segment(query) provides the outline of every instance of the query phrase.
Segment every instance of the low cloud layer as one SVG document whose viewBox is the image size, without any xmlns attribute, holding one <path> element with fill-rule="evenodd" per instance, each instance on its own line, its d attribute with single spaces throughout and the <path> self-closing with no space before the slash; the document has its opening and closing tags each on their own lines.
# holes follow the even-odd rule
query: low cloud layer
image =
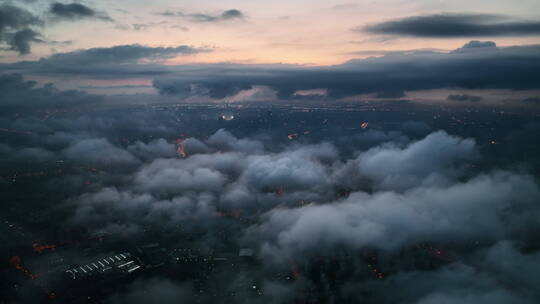
<svg viewBox="0 0 540 304">
<path fill-rule="evenodd" d="M 358 248 L 373 248 L 385 250 L 396 250 L 404 246 L 424 241 L 450 242 L 454 241 L 493 240 L 505 239 L 521 228 L 519 223 L 534 221 L 534 216 L 525 211 L 534 205 L 534 200 L 540 196 L 539 190 L 531 177 L 500 173 L 491 176 L 487 175 L 479 176 L 466 182 L 444 187 L 432 186 L 420 186 L 401 194 L 389 192 L 381 192 L 371 195 L 360 193 L 351 195 L 347 200 L 335 204 L 305 207 L 297 209 L 271 211 L 267 222 L 256 228 L 272 240 L 263 246 L 263 253 L 280 256 L 284 254 L 295 255 L 307 251 L 315 251 L 342 245 Z M 503 209 L 514 208 L 521 211 L 510 218 L 504 218 Z"/>
<path fill-rule="evenodd" d="M 109 299 L 110 303 L 145 302 L 159 294 L 161 301 L 192 301 L 194 293 L 203 302 L 217 294 L 236 294 L 230 303 L 291 303 L 307 293 L 320 301 L 384 303 L 394 303 L 397 296 L 405 303 L 488 303 L 500 300 L 504 303 L 536 303 L 540 296 L 536 291 L 535 266 L 538 262 L 538 228 L 540 189 L 531 169 L 516 165 L 518 155 L 535 152 L 534 147 L 523 149 L 538 126 L 533 120 L 518 128 L 496 112 L 494 125 L 509 131 L 496 138 L 500 145 L 490 143 L 492 134 L 471 137 L 438 130 L 440 110 L 429 112 L 424 121 L 395 120 L 393 113 L 367 111 L 351 112 L 349 107 L 336 113 L 326 110 L 293 111 L 277 108 L 233 108 L 235 119 L 226 122 L 217 118 L 225 109 L 213 107 L 201 111 L 199 107 L 120 107 L 87 111 L 66 110 L 1 113 L 2 135 L 8 140 L 0 145 L 1 186 L 10 194 L 33 183 L 39 192 L 47 191 L 53 197 L 43 205 L 63 212 L 65 220 L 50 223 L 61 231 L 83 231 L 91 235 L 106 233 L 123 245 L 157 241 L 166 248 L 187 247 L 217 253 L 232 247 L 232 257 L 241 248 L 252 248 L 256 262 L 240 269 L 216 265 L 207 278 L 217 292 L 162 274 L 158 269 L 113 292 Z M 3 77 L 4 92 L 31 100 L 49 92 L 15 74 Z M 510 147 L 520 147 L 507 152 L 500 148 L 507 140 Z M 71 100 L 56 91 L 52 98 Z M 244 126 L 254 121 L 258 123 L 249 129 Z M 247 286 L 246 294 L 236 293 Z"/>
<path fill-rule="evenodd" d="M 443 247 L 488 245 L 463 253 L 456 251 L 440 257 L 446 263 L 437 269 L 398 271 L 383 281 L 349 281 L 339 288 L 341 298 L 360 300 L 360 295 L 349 290 L 358 284 L 375 292 L 372 302 L 392 303 L 382 290 L 393 288 L 406 303 L 493 303 L 532 303 L 539 295 L 534 292 L 533 283 L 526 282 L 531 275 L 518 270 L 536 263 L 539 255 L 521 252 L 517 244 L 531 238 L 529 232 L 538 229 L 540 189 L 532 176 L 518 172 L 494 170 L 483 172 L 469 172 L 464 165 L 474 160 L 477 154 L 475 141 L 452 136 L 442 131 L 435 132 L 420 140 L 405 143 L 389 142 L 358 153 L 354 158 L 342 159 L 338 148 L 330 143 L 292 145 L 274 152 L 268 151 L 262 142 L 247 138 L 239 139 L 224 130 L 220 130 L 206 140 L 189 139 L 185 141 L 185 149 L 193 151 L 186 159 L 180 159 L 154 152 L 168 147 L 164 145 L 156 150 L 159 141 L 144 146 L 141 142 L 127 149 L 142 155 L 147 151 L 144 164 L 135 172 L 133 179 L 122 188 L 108 187 L 71 199 L 78 208 L 73 222 L 92 227 L 132 227 L 121 230 L 137 232 L 134 227 L 158 222 L 165 227 L 187 222 L 193 231 L 221 223 L 223 216 L 239 216 L 255 223 L 242 226 L 237 241 L 255 248 L 261 259 L 271 265 L 282 265 L 295 261 L 335 255 L 335 250 L 370 251 L 380 252 L 382 259 L 399 259 L 398 269 L 411 263 L 407 250 L 433 244 Z M 517 284 L 521 289 L 509 289 L 499 286 L 500 281 Z M 287 294 L 300 287 L 293 286 L 285 287 L 273 286 Z M 347 187 L 347 195 L 341 195 L 342 187 Z"/>
<path fill-rule="evenodd" d="M 235 138 L 222 129 L 203 144 L 204 150 L 185 159 L 165 158 L 148 159 L 134 175 L 132 184 L 125 188 L 105 188 L 95 193 L 85 194 L 75 200 L 79 208 L 75 222 L 101 226 L 110 219 L 132 224 L 157 221 L 171 225 L 178 221 L 198 218 L 199 222 L 210 221 L 221 210 L 240 209 L 247 216 L 253 212 L 265 210 L 260 223 L 247 228 L 245 237 L 258 243 L 263 256 L 280 259 L 322 251 L 338 246 L 344 246 L 354 249 L 370 248 L 393 252 L 401 248 L 424 242 L 446 242 L 497 241 L 509 238 L 517 239 L 535 224 L 538 211 L 535 203 L 540 196 L 540 190 L 532 177 L 525 174 L 502 171 L 493 171 L 470 176 L 462 166 L 475 156 L 475 141 L 450 136 L 444 132 L 436 132 L 419 141 L 400 147 L 390 143 L 362 152 L 354 159 L 341 160 L 337 149 L 331 144 L 293 146 L 277 153 L 265 152 L 261 143 Z M 94 144 L 92 150 L 84 146 L 95 140 L 84 140 L 65 150 L 66 157 L 97 165 L 102 159 L 113 164 L 136 163 L 134 156 L 107 143 Z M 336 200 L 340 188 L 348 184 L 349 197 Z M 222 146 L 216 137 L 228 137 L 229 146 Z M 150 149 L 137 143 L 139 154 Z M 97 159 L 88 159 L 85 155 L 91 155 Z"/>
</svg>

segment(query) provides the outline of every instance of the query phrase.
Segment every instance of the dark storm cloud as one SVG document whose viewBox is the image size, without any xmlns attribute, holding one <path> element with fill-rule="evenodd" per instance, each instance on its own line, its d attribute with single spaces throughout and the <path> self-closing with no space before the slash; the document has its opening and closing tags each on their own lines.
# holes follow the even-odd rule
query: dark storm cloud
<svg viewBox="0 0 540 304">
<path fill-rule="evenodd" d="M 112 19 L 106 15 L 101 14 L 97 12 L 93 9 L 82 4 L 77 3 L 64 4 L 57 2 L 51 4 L 49 12 L 55 16 L 62 19 L 73 20 L 88 18 L 95 18 L 108 21 L 112 21 Z"/>
<path fill-rule="evenodd" d="M 228 20 L 240 19 L 244 19 L 244 14 L 240 10 L 236 9 L 230 9 L 222 12 L 221 14 L 215 15 L 199 13 L 190 13 L 178 12 L 166 11 L 158 14 L 163 16 L 172 17 L 179 17 L 186 18 L 194 22 L 216 22 Z"/>
<path fill-rule="evenodd" d="M 375 34 L 382 34 L 399 35 L 423 37 L 437 37 L 441 38 L 462 37 L 491 36 L 515 36 L 540 35 L 540 22 L 515 20 L 502 16 L 483 14 L 437 14 L 439 15 L 416 16 L 393 20 L 367 26 L 358 30 L 363 30 Z"/>
<path fill-rule="evenodd" d="M 482 98 L 483 97 L 479 96 L 464 94 L 452 94 L 447 96 L 447 100 L 453 101 L 472 102 L 478 102 L 482 100 Z"/>
<path fill-rule="evenodd" d="M 408 91 L 443 88 L 487 89 L 510 89 L 514 90 L 537 89 L 540 85 L 540 46 L 535 45 L 506 47 L 494 47 L 491 42 L 472 42 L 450 53 L 430 52 L 423 52 L 400 54 L 390 54 L 382 57 L 352 60 L 339 65 L 324 67 L 308 67 L 293 65 L 203 64 L 169 66 L 157 64 L 136 64 L 135 61 L 145 58 L 153 59 L 166 58 L 179 54 L 192 54 L 209 50 L 183 46 L 176 48 L 153 48 L 136 45 L 89 49 L 53 55 L 38 61 L 0 65 L 0 69 L 29 73 L 56 75 L 72 74 L 106 78 L 124 78 L 130 75 L 155 76 L 154 87 L 163 95 L 177 96 L 182 98 L 207 96 L 216 99 L 233 96 L 239 92 L 259 86 L 275 90 L 281 99 L 295 98 L 295 93 L 300 90 L 326 89 L 326 98 L 339 98 L 359 94 L 375 93 L 382 97 L 397 97 Z"/>
<path fill-rule="evenodd" d="M 30 53 L 30 42 L 44 42 L 39 37 L 39 33 L 31 29 L 30 26 L 39 26 L 43 24 L 41 20 L 25 9 L 6 4 L 0 5 L 0 42 L 10 45 L 10 50 L 17 51 L 19 54 L 24 55 Z"/>
<path fill-rule="evenodd" d="M 450 53 L 428 53 L 394 54 L 376 58 L 353 60 L 337 66 L 327 67 L 308 68 L 289 66 L 260 67 L 254 66 L 225 65 L 203 66 L 196 70 L 180 72 L 178 76 L 158 77 L 153 84 L 163 95 L 196 95 L 206 91 L 208 95 L 214 98 L 221 98 L 233 95 L 242 90 L 257 85 L 267 86 L 277 91 L 280 98 L 291 98 L 297 90 L 327 88 L 329 97 L 340 97 L 368 93 L 377 93 L 381 97 L 401 97 L 404 91 L 453 87 L 483 89 L 493 88 L 516 89 L 537 89 L 540 82 L 540 55 L 540 46 L 508 47 L 507 48 L 485 47 L 466 47 Z"/>
</svg>

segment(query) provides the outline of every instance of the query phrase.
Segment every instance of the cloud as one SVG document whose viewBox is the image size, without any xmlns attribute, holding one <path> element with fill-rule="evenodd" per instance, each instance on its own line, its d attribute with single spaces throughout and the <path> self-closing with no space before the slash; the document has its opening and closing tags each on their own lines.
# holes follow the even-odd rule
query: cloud
<svg viewBox="0 0 540 304">
<path fill-rule="evenodd" d="M 43 42 L 40 38 L 40 34 L 29 27 L 34 26 L 40 26 L 44 23 L 40 19 L 28 11 L 18 7 L 7 4 L 0 5 L 0 42 L 9 45 L 11 50 L 17 51 L 19 54 L 24 55 L 30 53 L 31 50 L 30 45 L 31 42 Z"/>
<path fill-rule="evenodd" d="M 402 35 L 407 36 L 449 38 L 455 37 L 498 36 L 534 36 L 540 34 L 540 22 L 516 20 L 502 16 L 491 15 L 487 14 L 439 14 L 435 15 L 415 16 L 370 25 L 357 30 L 375 34 Z"/>
<path fill-rule="evenodd" d="M 237 20 L 244 19 L 244 14 L 240 10 L 236 9 L 230 9 L 222 12 L 222 13 L 215 15 L 199 13 L 191 13 L 187 14 L 183 12 L 178 12 L 166 11 L 158 14 L 163 16 L 172 17 L 182 17 L 187 19 L 193 22 L 217 22 L 231 20 Z"/>
<path fill-rule="evenodd" d="M 526 304 L 538 302 L 538 293 L 535 289 L 529 287 L 537 283 L 538 279 L 534 272 L 538 267 L 539 257 L 538 252 L 527 252 L 522 250 L 518 244 L 507 241 L 501 241 L 494 244 L 468 254 L 466 259 L 455 261 L 447 265 L 433 269 L 403 271 L 390 277 L 384 281 L 370 284 L 360 283 L 352 284 L 350 292 L 358 294 L 368 290 L 376 295 L 371 300 L 378 303 L 393 303 L 397 297 L 404 303 L 420 303 L 424 304 L 443 303 L 512 303 Z M 383 292 L 390 289 L 396 291 L 391 294 Z"/>
<path fill-rule="evenodd" d="M 97 139 L 85 139 L 77 142 L 65 149 L 63 152 L 66 158 L 77 162 L 81 162 L 90 164 L 109 165 L 122 165 L 126 166 L 135 164 L 139 161 L 128 152 L 109 143 L 106 139 L 99 138 Z"/>
<path fill-rule="evenodd" d="M 150 88 L 153 86 L 147 85 L 114 85 L 106 86 L 108 85 L 103 86 L 85 85 L 83 86 L 79 86 L 80 89 L 100 90 L 115 89 L 131 89 L 146 88 Z"/>
<path fill-rule="evenodd" d="M 386 91 L 380 92 L 374 97 L 379 98 L 390 98 L 392 99 L 397 98 L 401 98 L 406 96 L 404 91 L 402 90 L 384 90 Z"/>
<path fill-rule="evenodd" d="M 191 94 L 204 94 L 213 98 L 224 98 L 257 85 L 266 86 L 278 91 L 278 98 L 293 98 L 296 91 L 303 90 L 326 89 L 328 98 L 339 98 L 358 94 L 377 93 L 380 97 L 402 97 L 404 91 L 453 87 L 483 89 L 493 88 L 520 89 L 537 89 L 540 76 L 535 67 L 540 67 L 539 46 L 526 46 L 521 47 L 500 48 L 494 47 L 473 48 L 477 51 L 445 53 L 427 52 L 388 55 L 378 58 L 353 60 L 337 66 L 309 68 L 290 66 L 254 66 L 226 65 L 202 66 L 197 70 L 179 71 L 177 76 L 171 71 L 168 76 L 155 77 L 154 86 L 164 95 L 185 96 Z M 513 75 L 503 79 L 497 75 Z"/>
<path fill-rule="evenodd" d="M 465 44 L 462 48 L 463 49 L 479 48 L 492 47 L 496 47 L 496 43 L 492 41 L 482 41 L 474 40 Z"/>
<path fill-rule="evenodd" d="M 276 152 L 270 152 L 246 139 L 238 139 L 221 129 L 204 143 L 194 139 L 190 140 L 195 147 L 205 147 L 198 153 L 181 159 L 155 152 L 159 145 L 169 151 L 171 147 L 161 140 L 145 145 L 139 142 L 127 148 L 147 162 L 136 169 L 122 189 L 110 187 L 74 198 L 78 207 L 76 222 L 104 226 L 103 222 L 133 223 L 158 221 L 164 225 L 172 225 L 180 219 L 197 218 L 201 223 L 212 220 L 219 208 L 240 208 L 245 214 L 265 212 L 256 223 L 246 230 L 246 238 L 256 241 L 264 257 L 282 258 L 319 252 L 338 246 L 354 249 L 373 248 L 390 252 L 422 242 L 439 242 L 496 241 L 525 233 L 534 226 L 538 210 L 533 205 L 540 197 L 540 190 L 531 176 L 514 172 L 496 171 L 471 176 L 461 165 L 470 161 L 476 152 L 474 141 L 451 136 L 443 132 L 435 132 L 418 141 L 407 144 L 387 143 L 359 153 L 354 159 L 342 160 L 335 146 L 325 143 L 310 145 L 293 145 Z M 71 159 L 91 163 L 109 162 L 114 163 L 130 161 L 138 164 L 129 153 L 100 139 L 89 139 L 73 143 L 62 153 Z M 350 196 L 336 200 L 337 189 L 350 189 Z M 224 142 L 230 142 L 230 146 L 223 147 Z"/>
<path fill-rule="evenodd" d="M 355 161 L 361 173 L 378 183 L 378 186 L 386 189 L 398 189 L 418 185 L 420 181 L 433 174 L 438 174 L 443 173 L 444 176 L 451 176 L 449 170 L 457 163 L 464 160 L 472 159 L 475 154 L 475 144 L 474 140 L 468 139 L 463 139 L 449 135 L 443 131 L 439 131 L 431 134 L 419 141 L 410 144 L 403 148 L 387 145 L 372 148 L 365 152 L 359 155 Z"/>
<path fill-rule="evenodd" d="M 15 163 L 21 164 L 26 163 L 41 163 L 56 160 L 57 156 L 52 152 L 44 148 L 40 147 L 34 147 L 14 148 L 7 145 L 2 144 L 0 147 L 0 154 L 3 160 L 9 161 Z"/>
<path fill-rule="evenodd" d="M 337 158 L 337 153 L 334 147 L 328 144 L 324 144 L 314 147 L 301 147 L 292 151 L 288 151 L 275 155 L 268 155 L 249 157 L 247 166 L 240 179 L 250 186 L 263 191 L 269 191 L 280 189 L 286 189 L 290 191 L 301 190 L 311 190 L 315 192 L 330 185 L 330 181 L 327 175 L 325 166 L 319 161 L 318 156 L 334 159 Z"/>
<path fill-rule="evenodd" d="M 236 151 L 249 153 L 253 153 L 262 152 L 263 148 L 263 144 L 261 142 L 248 139 L 238 139 L 224 129 L 220 129 L 208 139 L 207 143 L 221 150 L 228 151 Z"/>
<path fill-rule="evenodd" d="M 520 116 L 520 124 L 512 124 L 518 112 L 507 118 L 499 113 L 467 112 L 469 119 L 481 118 L 485 128 L 495 128 L 490 132 L 478 132 L 478 128 L 449 127 L 451 131 L 475 135 L 476 140 L 432 130 L 460 113 L 440 113 L 440 109 L 403 106 L 399 111 L 371 111 L 372 105 L 314 108 L 255 107 L 133 106 L 123 107 L 115 96 L 114 107 L 65 110 L 0 112 L 3 141 L 0 145 L 1 183 L 9 195 L 25 190 L 53 195 L 41 204 L 65 215 L 65 221 L 55 221 L 50 224 L 87 231 L 107 231 L 122 244 L 138 244 L 149 238 L 170 252 L 177 247 L 203 248 L 218 255 L 222 252 L 250 246 L 256 252 L 255 263 L 237 263 L 234 257 L 224 266 L 216 264 L 194 288 L 163 279 L 149 279 L 114 289 L 115 295 L 106 302 L 122 303 L 182 301 L 194 302 L 188 295 L 195 293 L 200 302 L 212 302 L 211 294 L 227 295 L 228 302 L 272 303 L 301 302 L 303 295 L 322 303 L 395 303 L 396 299 L 404 303 L 537 303 L 540 296 L 537 291 L 539 256 L 537 248 L 540 191 L 535 178 L 521 171 L 498 171 L 492 167 L 501 163 L 509 170 L 517 159 L 533 164 L 537 144 L 530 137 L 539 129 L 533 115 Z M 78 105 L 78 92 L 71 97 L 60 91 L 43 88 L 15 73 L 0 76 L 0 101 L 16 103 L 54 102 L 61 99 Z M 182 141 L 187 157 L 175 156 L 175 137 L 196 136 Z M 225 122 L 215 119 L 224 111 L 232 111 L 237 119 Z M 495 162 L 490 155 L 475 159 L 477 153 L 497 149 Z M 245 286 L 253 293 L 253 298 L 236 292 Z M 384 274 L 383 280 L 373 275 L 373 264 Z M 299 137 L 288 141 L 287 134 L 298 131 Z M 26 201 L 17 201 L 17 209 L 23 211 Z M 492 136 L 501 144 L 487 145 Z M 370 122 L 367 130 L 359 127 L 363 121 Z M 442 259 L 431 248 L 443 250 Z M 251 290 L 252 282 L 263 289 Z"/>
<path fill-rule="evenodd" d="M 105 48 L 94 48 L 64 53 L 60 53 L 54 54 L 46 59 L 39 60 L 39 64 L 45 68 L 48 66 L 53 67 L 63 67 L 68 70 L 71 66 L 86 65 L 99 65 L 118 64 L 133 63 L 143 59 L 152 60 L 159 60 L 171 58 L 181 55 L 189 55 L 209 51 L 205 49 L 199 49 L 185 45 L 174 47 L 152 47 L 136 44 L 130 45 L 121 45 Z"/>
<path fill-rule="evenodd" d="M 11 50 L 17 51 L 21 55 L 29 54 L 31 50 L 30 42 L 34 42 L 43 43 L 44 41 L 38 37 L 42 35 L 33 30 L 29 29 L 26 29 L 15 32 L 13 35 L 7 35 L 11 36 L 8 41 L 8 43 L 11 47 Z"/>
<path fill-rule="evenodd" d="M 68 160 L 94 165 L 115 165 L 124 164 L 130 166 L 139 164 L 130 153 L 147 162 L 133 169 L 122 190 L 115 187 L 105 187 L 72 199 L 78 205 L 74 223 L 102 226 L 111 225 L 110 219 L 114 218 L 123 223 L 132 223 L 137 224 L 159 220 L 164 225 L 174 225 L 177 220 L 190 219 L 196 216 L 201 223 L 214 217 L 219 208 L 242 208 L 246 212 L 257 212 L 257 208 L 268 209 L 278 204 L 285 204 L 298 201 L 300 198 L 317 200 L 319 196 L 330 197 L 333 192 L 328 172 L 330 164 L 338 159 L 338 153 L 333 145 L 327 144 L 294 146 L 279 153 L 265 152 L 262 143 L 249 139 L 238 139 L 221 129 L 204 142 L 192 138 L 184 141 L 186 153 L 196 149 L 199 154 L 188 154 L 188 158 L 177 158 L 169 153 L 174 150 L 162 138 L 146 144 L 139 142 L 127 146 L 127 151 L 112 145 L 107 140 L 94 138 L 71 141 L 66 148 L 59 151 Z M 280 190 L 288 192 L 278 198 L 273 192 Z M 256 203 L 258 197 L 262 200 Z"/>
<path fill-rule="evenodd" d="M 404 303 L 480 303 L 484 302 L 535 303 L 540 296 L 536 291 L 538 262 L 537 239 L 540 191 L 535 178 L 523 172 L 494 170 L 490 161 L 474 158 L 478 149 L 485 151 L 484 139 L 497 133 L 502 143 L 515 137 L 512 132 L 499 133 L 497 129 L 476 140 L 432 131 L 432 112 L 420 113 L 426 120 L 413 122 L 407 108 L 400 118 L 396 113 L 349 112 L 349 105 L 341 112 L 335 109 L 298 112 L 280 108 L 227 108 L 250 126 L 252 120 L 267 121 L 271 126 L 248 128 L 243 123 L 201 119 L 201 107 L 186 106 L 130 107 L 110 111 L 43 111 L 35 115 L 0 115 L 0 125 L 20 132 L 3 134 L 8 141 L 0 145 L 3 172 L 0 182 L 9 185 L 8 190 L 27 181 L 59 192 L 58 197 L 69 197 L 67 202 L 50 206 L 67 214 L 66 221 L 55 223 L 90 231 L 108 231 L 123 242 L 139 241 L 146 235 L 168 251 L 177 247 L 202 248 L 217 255 L 224 250 L 249 247 L 256 251 L 258 262 L 239 265 L 232 257 L 226 268 L 217 264 L 205 280 L 217 288 L 209 290 L 206 285 L 186 286 L 165 279 L 145 280 L 116 289 L 110 303 L 148 302 L 152 299 L 193 302 L 187 295 L 195 293 L 202 302 L 213 294 L 237 294 L 229 302 L 293 302 L 309 291 L 309 299 L 334 299 L 336 303 L 394 303 L 397 297 Z M 34 84 L 14 75 L 3 79 L 6 90 L 34 90 Z M 519 129 L 524 133 L 519 142 L 530 142 L 532 132 L 505 122 L 505 118 L 496 113 L 495 118 L 503 131 Z M 24 164 L 50 176 L 24 176 L 34 170 L 18 170 L 15 183 L 7 166 Z M 176 157 L 174 141 L 180 133 L 197 135 L 183 141 L 187 157 Z M 286 134 L 296 128 L 311 131 L 311 135 L 288 141 Z M 203 113 L 210 116 L 223 111 L 222 107 L 209 107 Z M 256 299 L 235 292 L 247 285 Z M 375 265 L 385 276 L 380 280 L 367 265 Z M 513 150 L 499 159 L 520 155 L 522 150 Z M 359 122 L 369 121 L 368 129 L 360 129 Z M 517 140 L 507 145 L 521 147 Z M 217 129 L 225 124 L 229 130 Z M 432 248 L 444 252 L 440 256 Z"/>
<path fill-rule="evenodd" d="M 482 98 L 481 96 L 477 96 L 465 94 L 452 94 L 447 96 L 447 100 L 453 101 L 468 102 L 478 102 L 482 100 Z"/>
<path fill-rule="evenodd" d="M 51 84 L 47 84 L 42 87 L 38 87 L 36 81 L 25 81 L 21 74 L 14 73 L 12 74 L 4 74 L 0 75 L 0 108 L 7 112 L 11 111 L 32 110 L 55 107 L 78 106 L 90 103 L 98 103 L 103 100 L 101 97 L 74 90 L 64 91 L 59 90 Z"/>
<path fill-rule="evenodd" d="M 537 251 L 529 251 L 523 249 L 519 242 L 505 241 L 501 241 L 486 249 L 481 250 L 474 258 L 474 262 L 482 266 L 485 271 L 490 273 L 492 277 L 516 288 L 528 296 L 535 298 L 540 298 L 540 292 L 530 287 L 540 283 L 540 279 L 533 274 L 540 269 L 540 253 Z"/>
<path fill-rule="evenodd" d="M 103 78 L 122 78 L 138 75 L 154 78 L 153 85 L 162 95 L 175 96 L 180 98 L 235 99 L 247 92 L 264 87 L 266 92 L 275 92 L 275 94 L 264 93 L 279 99 L 295 99 L 298 91 L 323 90 L 327 94 L 316 98 L 332 99 L 375 93 L 381 96 L 399 96 L 407 91 L 447 88 L 482 89 L 503 89 L 520 90 L 540 88 L 540 46 L 479 47 L 478 43 L 469 43 L 464 47 L 449 53 L 435 52 L 421 52 L 390 54 L 383 57 L 351 60 L 339 65 L 320 67 L 309 67 L 293 65 L 218 64 L 165 65 L 155 63 L 147 64 L 136 62 L 145 59 L 162 59 L 184 54 L 195 54 L 209 50 L 185 46 L 166 48 L 132 45 L 90 49 L 52 55 L 39 61 L 0 65 L 0 70 L 51 75 L 86 75 Z"/>
<path fill-rule="evenodd" d="M 226 177 L 217 170 L 210 168 L 196 168 L 185 166 L 184 161 L 172 160 L 162 160 L 158 159 L 153 162 L 139 171 L 135 177 L 135 181 L 141 188 L 156 194 L 178 194 L 184 191 L 211 192 L 215 192 L 221 190 L 226 181 Z"/>
<path fill-rule="evenodd" d="M 222 13 L 221 16 L 224 19 L 239 19 L 244 18 L 244 14 L 240 11 L 236 9 L 229 9 L 231 10 L 227 10 Z"/>
<path fill-rule="evenodd" d="M 390 252 L 422 242 L 464 242 L 474 240 L 495 241 L 519 235 L 537 224 L 534 220 L 538 210 L 533 207 L 534 201 L 540 197 L 540 189 L 531 176 L 512 172 L 493 172 L 469 177 L 458 163 L 465 163 L 476 153 L 474 141 L 450 136 L 443 132 L 435 132 L 402 148 L 397 147 L 393 144 L 384 144 L 361 153 L 356 159 L 345 162 L 342 166 L 332 165 L 333 173 L 324 173 L 328 168 L 321 167 L 321 163 L 305 163 L 293 157 L 296 152 L 284 155 L 292 162 L 282 167 L 278 160 L 268 161 L 268 170 L 254 163 L 258 176 L 250 176 L 249 181 L 272 182 L 272 175 L 287 171 L 276 180 L 283 181 L 286 189 L 295 190 L 321 187 L 329 189 L 325 184 L 330 182 L 334 187 L 352 185 L 358 189 L 344 200 L 317 203 L 299 207 L 275 208 L 267 212 L 259 223 L 247 230 L 247 238 L 262 240 L 261 251 L 266 256 L 279 259 L 325 251 L 325 249 L 343 246 L 354 249 L 372 248 Z M 363 179 L 369 181 L 367 192 L 361 191 Z M 249 176 L 249 165 L 243 173 Z M 280 187 L 271 183 L 267 187 Z M 507 214 L 508 207 L 514 210 Z M 349 181 L 342 183 L 342 177 Z M 295 175 L 297 168 L 301 174 Z M 304 184 L 295 184 L 304 180 Z"/>
<path fill-rule="evenodd" d="M 441 242 L 481 240 L 499 240 L 508 237 L 521 228 L 511 226 L 533 218 L 526 211 L 540 195 L 540 191 L 532 177 L 501 172 L 490 175 L 481 175 L 465 182 L 442 187 L 434 186 L 418 186 L 411 190 L 400 194 L 393 192 L 378 192 L 371 194 L 356 192 L 343 202 L 310 206 L 293 209 L 276 209 L 269 212 L 265 221 L 250 231 L 252 237 L 266 239 L 261 248 L 263 253 L 278 259 L 320 251 L 338 246 L 360 249 L 369 248 L 392 251 L 415 243 L 428 241 Z M 507 217 L 504 210 L 513 206 L 522 210 Z"/>
<path fill-rule="evenodd" d="M 106 21 L 114 21 L 108 16 L 97 12 L 91 8 L 79 3 L 64 4 L 57 2 L 51 4 L 49 12 L 58 18 L 68 20 L 74 20 L 88 18 L 93 18 L 100 19 Z"/>
<path fill-rule="evenodd" d="M 492 303 L 507 304 L 520 304 L 533 303 L 531 302 L 516 296 L 507 291 L 501 290 L 497 290 L 495 291 L 485 291 L 481 292 L 473 291 L 457 291 L 446 293 L 434 293 L 428 295 L 416 303 L 421 304 L 428 304 L 443 303 L 450 304 L 454 303 L 456 304 L 460 303 L 469 304 L 487 304 Z"/>
<path fill-rule="evenodd" d="M 161 138 L 156 140 L 155 140 L 148 143 L 144 143 L 140 141 L 137 141 L 133 144 L 128 146 L 127 150 L 134 155 L 144 160 L 159 158 L 168 158 L 175 157 L 175 146 Z"/>
<path fill-rule="evenodd" d="M 42 25 L 43 23 L 40 19 L 28 11 L 22 8 L 7 4 L 2 4 L 0 7 L 0 34 L 7 30 L 19 29 L 34 25 Z"/>
<path fill-rule="evenodd" d="M 539 104 L 540 104 L 540 97 L 529 97 L 527 98 L 526 98 L 522 100 L 524 103 Z"/>
<path fill-rule="evenodd" d="M 399 274 L 390 278 L 387 282 L 370 287 L 376 288 L 376 301 L 380 303 L 392 303 L 392 299 L 396 297 L 400 297 L 404 303 L 420 303 L 424 304 L 441 303 L 480 303 L 485 304 L 492 303 L 527 304 L 535 302 L 531 298 L 522 294 L 518 291 L 505 287 L 502 283 L 508 280 L 498 281 L 491 277 L 489 272 L 487 272 L 479 265 L 475 264 L 471 265 L 456 263 L 431 271 L 411 271 Z M 395 288 L 396 293 L 392 295 L 385 295 L 382 291 L 389 288 Z M 357 286 L 361 290 L 365 288 Z"/>
<path fill-rule="evenodd" d="M 209 152 L 209 148 L 207 145 L 195 138 L 187 138 L 183 143 L 185 151 L 185 152 L 189 155 L 200 153 L 205 153 Z"/>
</svg>

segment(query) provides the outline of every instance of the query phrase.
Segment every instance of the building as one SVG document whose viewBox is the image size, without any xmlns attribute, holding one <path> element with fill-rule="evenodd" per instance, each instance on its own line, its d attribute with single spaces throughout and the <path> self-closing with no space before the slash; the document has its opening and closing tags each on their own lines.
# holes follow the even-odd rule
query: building
<svg viewBox="0 0 540 304">
<path fill-rule="evenodd" d="M 141 267 L 140 263 L 128 252 L 122 253 L 110 256 L 88 263 L 70 268 L 64 272 L 72 279 L 75 280 L 97 276 L 101 276 L 111 274 L 129 274 L 140 269 Z"/>
</svg>

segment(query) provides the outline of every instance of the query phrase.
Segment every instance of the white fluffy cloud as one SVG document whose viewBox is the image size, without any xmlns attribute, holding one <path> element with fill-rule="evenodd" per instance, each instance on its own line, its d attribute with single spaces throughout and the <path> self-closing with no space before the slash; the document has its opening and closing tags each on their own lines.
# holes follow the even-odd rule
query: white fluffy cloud
<svg viewBox="0 0 540 304">
<path fill-rule="evenodd" d="M 376 182 L 378 186 L 384 189 L 401 189 L 417 185 L 421 181 L 429 176 L 443 175 L 446 176 L 450 175 L 454 165 L 460 161 L 471 159 L 475 154 L 475 142 L 471 139 L 463 139 L 449 135 L 443 131 L 439 131 L 429 135 L 421 140 L 410 144 L 404 148 L 397 147 L 392 144 L 385 145 L 372 148 L 364 153 L 360 154 L 356 161 L 360 171 L 363 174 Z"/>
<path fill-rule="evenodd" d="M 130 153 L 123 149 L 115 146 L 105 139 L 101 138 L 93 138 L 91 139 L 84 139 L 74 143 L 64 150 L 63 153 L 68 160 L 78 161 L 87 163 L 109 165 L 128 165 L 137 164 L 138 160 Z"/>
<path fill-rule="evenodd" d="M 533 219 L 539 212 L 525 211 L 530 207 L 538 207 L 534 204 L 540 197 L 540 191 L 530 176 L 514 174 L 506 172 L 498 172 L 488 175 L 482 175 L 465 182 L 448 187 L 426 187 L 420 186 L 402 193 L 383 191 L 370 194 L 360 192 L 354 193 L 344 201 L 292 209 L 278 209 L 270 211 L 267 215 L 266 221 L 252 229 L 251 233 L 266 238 L 263 248 L 263 252 L 270 255 L 289 256 L 304 252 L 320 250 L 343 244 L 353 248 L 374 248 L 386 250 L 396 250 L 403 246 L 425 241 L 488 240 L 496 240 L 509 236 L 519 227 L 519 223 Z M 515 213 L 507 213 L 511 209 L 515 209 Z"/>
</svg>

